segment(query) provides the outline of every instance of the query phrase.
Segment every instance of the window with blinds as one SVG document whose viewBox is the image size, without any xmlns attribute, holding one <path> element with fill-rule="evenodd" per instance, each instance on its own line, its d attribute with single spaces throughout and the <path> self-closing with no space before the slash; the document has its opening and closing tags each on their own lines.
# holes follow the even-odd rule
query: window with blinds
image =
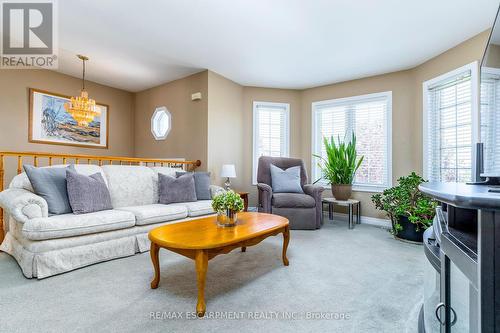
<svg viewBox="0 0 500 333">
<path fill-rule="evenodd" d="M 289 157 L 289 112 L 290 108 L 289 104 L 283 103 L 261 102 L 253 102 L 253 109 L 253 183 L 257 184 L 257 172 L 258 160 L 260 156 Z"/>
<path fill-rule="evenodd" d="M 337 140 L 350 139 L 352 132 L 356 134 L 358 156 L 364 156 L 363 162 L 358 170 L 353 184 L 355 189 L 373 191 L 381 190 L 390 186 L 391 182 L 391 114 L 392 92 L 373 94 L 312 103 L 313 117 L 313 152 L 326 158 L 326 153 L 323 143 L 323 137 L 329 138 L 333 136 Z M 313 181 L 322 177 L 321 172 L 318 166 L 319 158 L 313 158 L 312 164 Z"/>
<path fill-rule="evenodd" d="M 500 70 L 495 68 L 485 68 L 483 67 L 481 71 L 481 95 L 480 99 L 481 103 L 481 139 L 484 144 L 484 149 L 483 153 L 484 159 L 484 173 L 497 175 L 500 174 L 500 145 L 498 144 L 500 141 Z"/>
<path fill-rule="evenodd" d="M 424 177 L 430 181 L 447 182 L 467 182 L 472 180 L 472 147 L 475 128 L 473 118 L 473 104 L 472 71 L 468 65 L 464 68 L 457 70 L 433 80 L 424 83 L 425 104 L 424 149 Z"/>
</svg>

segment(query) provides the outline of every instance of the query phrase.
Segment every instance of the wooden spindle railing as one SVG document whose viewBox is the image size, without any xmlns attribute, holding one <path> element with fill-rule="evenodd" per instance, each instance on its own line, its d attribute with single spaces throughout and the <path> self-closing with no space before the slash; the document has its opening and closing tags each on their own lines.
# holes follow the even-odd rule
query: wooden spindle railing
<svg viewBox="0 0 500 333">
<path fill-rule="evenodd" d="M 80 164 L 83 160 L 90 164 L 97 161 L 97 165 L 101 166 L 106 163 L 112 166 L 115 161 L 120 165 L 141 165 L 146 166 L 149 164 L 173 167 L 181 167 L 188 171 L 192 171 L 201 165 L 201 161 L 197 160 L 186 161 L 180 160 L 158 159 L 127 157 L 100 156 L 73 154 L 57 154 L 47 153 L 25 152 L 18 152 L 6 151 L 0 153 L 0 192 L 4 190 L 5 166 L 5 161 L 7 157 L 17 158 L 17 174 L 23 173 L 23 162 L 24 158 L 32 158 L 34 167 L 40 165 L 41 161 L 47 159 L 48 166 L 53 166 L 56 159 L 67 165 L 67 160 L 74 160 L 74 164 Z M 4 222 L 3 211 L 0 207 L 0 244 L 3 240 L 4 236 Z"/>
</svg>

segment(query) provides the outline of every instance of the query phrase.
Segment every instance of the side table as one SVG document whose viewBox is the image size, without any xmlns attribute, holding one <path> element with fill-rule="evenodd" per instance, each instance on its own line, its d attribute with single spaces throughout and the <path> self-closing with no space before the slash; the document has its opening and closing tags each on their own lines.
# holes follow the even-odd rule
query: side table
<svg viewBox="0 0 500 333">
<path fill-rule="evenodd" d="M 335 205 L 347 207 L 348 209 L 348 228 L 353 229 L 356 224 L 360 224 L 361 208 L 360 201 L 354 199 L 342 200 L 338 200 L 334 198 L 322 198 L 322 204 L 328 204 L 329 220 L 332 220 L 333 218 L 334 207 Z M 356 210 L 356 223 L 354 223 L 354 210 Z"/>
<path fill-rule="evenodd" d="M 243 200 L 244 202 L 244 211 L 247 212 L 248 210 L 248 198 L 249 192 L 245 192 L 239 191 L 235 193 L 238 193 Z"/>
</svg>

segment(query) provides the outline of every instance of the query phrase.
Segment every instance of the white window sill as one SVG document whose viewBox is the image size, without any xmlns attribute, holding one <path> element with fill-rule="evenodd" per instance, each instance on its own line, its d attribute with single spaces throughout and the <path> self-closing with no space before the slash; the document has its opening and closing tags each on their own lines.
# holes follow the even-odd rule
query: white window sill
<svg viewBox="0 0 500 333">
<path fill-rule="evenodd" d="M 352 190 L 355 192 L 379 193 L 381 193 L 385 190 L 389 188 L 391 186 L 369 186 L 353 185 Z M 329 185 L 317 183 L 314 185 L 318 185 L 322 186 L 326 190 L 331 190 L 331 186 Z M 257 183 L 254 183 L 253 186 L 257 186 Z"/>
<path fill-rule="evenodd" d="M 369 186 L 353 185 L 352 190 L 355 192 L 360 192 L 377 193 L 381 193 L 388 188 L 390 187 L 388 186 Z M 323 186 L 325 189 L 326 190 L 330 190 L 332 186 L 323 184 Z"/>
</svg>

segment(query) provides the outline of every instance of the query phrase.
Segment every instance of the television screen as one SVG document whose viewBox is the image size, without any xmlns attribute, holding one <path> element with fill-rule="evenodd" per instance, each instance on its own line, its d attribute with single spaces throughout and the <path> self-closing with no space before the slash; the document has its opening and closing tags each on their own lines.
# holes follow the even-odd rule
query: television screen
<svg viewBox="0 0 500 333">
<path fill-rule="evenodd" d="M 500 177 L 500 24 L 498 14 L 495 23 L 493 26 L 489 40 L 482 60 L 480 74 L 480 134 L 483 145 L 483 172 L 480 176 L 487 177 Z"/>
</svg>

